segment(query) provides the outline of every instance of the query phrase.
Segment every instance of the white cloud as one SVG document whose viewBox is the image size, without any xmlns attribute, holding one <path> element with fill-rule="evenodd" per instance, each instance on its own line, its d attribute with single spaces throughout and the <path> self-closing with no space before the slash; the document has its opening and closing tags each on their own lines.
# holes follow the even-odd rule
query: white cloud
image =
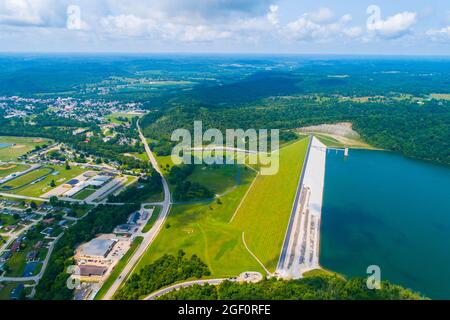
<svg viewBox="0 0 450 320">
<path fill-rule="evenodd" d="M 129 15 L 107 16 L 101 20 L 101 24 L 105 31 L 111 34 L 115 34 L 121 36 L 142 36 L 147 34 L 156 28 L 156 24 L 153 20 L 149 19 L 143 19 L 134 15 L 128 14 Z"/>
<path fill-rule="evenodd" d="M 296 20 L 287 24 L 283 31 L 283 32 L 288 39 L 295 40 L 302 40 L 322 41 L 332 39 L 339 37 L 348 37 L 355 38 L 359 36 L 363 33 L 362 28 L 358 27 L 349 27 L 348 24 L 352 19 L 351 15 L 348 14 L 344 15 L 337 20 L 333 20 L 334 14 L 332 11 L 326 8 L 321 8 L 319 11 L 313 14 L 308 13 Z"/>
<path fill-rule="evenodd" d="M 65 13 L 62 6 L 56 0 L 2 0 L 0 3 L 0 24 L 19 26 L 41 26 L 39 27 L 47 26 L 62 25 Z"/>
<path fill-rule="evenodd" d="M 426 32 L 426 34 L 432 38 L 434 40 L 446 40 L 450 39 L 450 26 L 445 27 L 440 29 L 431 29 Z"/>
<path fill-rule="evenodd" d="M 185 42 L 211 42 L 209 41 L 228 39 L 232 37 L 232 33 L 229 31 L 216 30 L 216 29 L 203 25 L 199 25 L 195 26 L 191 26 L 185 29 L 185 31 L 181 34 L 180 39 Z"/>
<path fill-rule="evenodd" d="M 326 7 L 322 7 L 316 12 L 310 13 L 309 15 L 312 21 L 316 22 L 317 23 L 325 22 L 329 21 L 333 19 L 335 15 L 333 11 L 330 9 Z"/>
<path fill-rule="evenodd" d="M 276 5 L 272 5 L 269 7 L 269 11 L 266 16 L 268 20 L 272 25 L 278 25 L 279 23 L 278 13 L 279 7 Z"/>
<path fill-rule="evenodd" d="M 416 22 L 417 13 L 412 12 L 403 12 L 387 18 L 388 19 L 384 20 L 379 16 L 372 21 L 368 21 L 367 26 L 367 30 L 374 35 L 379 37 L 391 39 L 400 37 L 410 32 L 412 27 Z"/>
</svg>

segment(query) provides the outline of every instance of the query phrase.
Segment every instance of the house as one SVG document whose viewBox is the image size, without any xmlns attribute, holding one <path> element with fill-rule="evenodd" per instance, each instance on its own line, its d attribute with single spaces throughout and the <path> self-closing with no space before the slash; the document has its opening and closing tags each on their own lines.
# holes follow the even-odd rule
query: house
<svg viewBox="0 0 450 320">
<path fill-rule="evenodd" d="M 42 222 L 45 224 L 50 224 L 54 222 L 55 220 L 55 218 L 51 218 L 47 219 L 44 219 Z"/>
<path fill-rule="evenodd" d="M 38 249 L 42 248 L 43 245 L 43 241 L 38 241 L 34 246 L 33 248 L 36 250 L 40 250 Z"/>
<path fill-rule="evenodd" d="M 34 251 L 30 251 L 27 255 L 26 257 L 27 261 L 32 261 L 36 260 L 36 259 L 38 256 L 38 252 L 33 250 Z"/>
<path fill-rule="evenodd" d="M 10 252 L 17 252 L 19 251 L 21 247 L 21 242 L 19 241 L 17 241 L 12 244 L 14 245 L 12 245 L 10 250 L 12 251 Z"/>
</svg>

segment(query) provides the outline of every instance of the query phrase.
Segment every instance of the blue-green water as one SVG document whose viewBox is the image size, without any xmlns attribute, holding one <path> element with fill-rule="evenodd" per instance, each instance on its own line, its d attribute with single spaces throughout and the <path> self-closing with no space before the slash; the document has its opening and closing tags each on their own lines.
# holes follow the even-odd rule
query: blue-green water
<svg viewBox="0 0 450 320">
<path fill-rule="evenodd" d="M 12 144 L 8 143 L 0 143 L 0 149 L 12 146 Z"/>
<path fill-rule="evenodd" d="M 378 265 L 381 269 L 382 280 L 387 280 L 419 292 L 433 299 L 450 299 L 450 168 L 405 158 L 395 153 L 363 150 L 351 150 L 349 158 L 345 160 L 342 152 L 329 151 L 327 158 L 321 238 L 321 264 L 325 267 L 349 276 L 365 276 L 368 265 Z"/>
</svg>

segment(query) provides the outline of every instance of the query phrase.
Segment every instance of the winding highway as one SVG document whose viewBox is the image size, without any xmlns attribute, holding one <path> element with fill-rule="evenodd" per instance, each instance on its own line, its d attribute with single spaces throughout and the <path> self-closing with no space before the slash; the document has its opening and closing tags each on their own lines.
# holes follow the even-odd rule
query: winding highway
<svg viewBox="0 0 450 320">
<path fill-rule="evenodd" d="M 239 282 L 244 283 L 242 282 L 255 283 L 261 281 L 264 277 L 258 272 L 244 272 L 238 277 L 232 278 L 210 279 L 196 280 L 188 281 L 172 285 L 168 287 L 159 290 L 147 296 L 144 300 L 154 300 L 158 298 L 171 292 L 176 291 L 180 289 L 190 287 L 196 285 L 201 285 L 201 286 L 209 284 L 210 285 L 219 285 L 226 281 L 235 282 Z"/>
<path fill-rule="evenodd" d="M 103 300 L 111 300 L 117 291 L 138 264 L 147 250 L 153 242 L 161 230 L 168 215 L 172 204 L 171 196 L 169 186 L 147 142 L 142 132 L 140 125 L 138 120 L 137 126 L 141 140 L 144 145 L 146 152 L 155 171 L 159 173 L 162 180 L 164 192 L 164 200 L 162 203 L 162 210 L 157 220 L 150 231 L 143 235 L 144 239 L 120 274 L 103 298 Z"/>
</svg>

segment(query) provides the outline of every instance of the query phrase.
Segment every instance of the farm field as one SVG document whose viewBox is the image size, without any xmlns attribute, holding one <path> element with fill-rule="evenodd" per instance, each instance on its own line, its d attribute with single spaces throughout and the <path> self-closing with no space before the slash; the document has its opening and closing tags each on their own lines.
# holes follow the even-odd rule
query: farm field
<svg viewBox="0 0 450 320">
<path fill-rule="evenodd" d="M 0 144 L 4 144 L 11 145 L 0 149 L 0 161 L 12 161 L 17 160 L 17 158 L 25 154 L 30 151 L 34 150 L 35 147 L 39 145 L 49 144 L 53 142 L 48 139 L 34 138 L 18 137 L 14 137 L 0 136 Z"/>
<path fill-rule="evenodd" d="M 63 184 L 81 174 L 87 170 L 80 168 L 82 167 L 74 166 L 69 170 L 66 170 L 64 166 L 51 165 L 47 167 L 54 170 L 54 172 L 41 181 L 37 183 L 28 185 L 16 190 L 10 192 L 15 194 L 33 197 L 39 197 L 52 189 L 50 186 L 51 181 L 54 180 L 56 186 Z M 27 178 L 28 174 L 20 178 Z M 30 178 L 29 181 L 33 181 Z M 16 180 L 10 181 L 12 182 Z"/>
<path fill-rule="evenodd" d="M 5 163 L 0 165 L 0 178 L 6 177 L 7 176 L 13 173 L 20 172 L 22 172 L 28 169 L 30 167 L 29 166 L 22 164 Z"/>
<path fill-rule="evenodd" d="M 196 254 L 210 267 L 212 278 L 219 277 L 232 277 L 246 271 L 258 271 L 264 273 L 262 268 L 246 249 L 242 241 L 242 233 L 240 229 L 230 224 L 229 221 L 247 190 L 254 179 L 255 173 L 251 170 L 242 170 L 241 183 L 235 190 L 220 198 L 221 203 L 215 202 L 198 205 L 175 205 L 172 210 L 162 230 L 150 248 L 144 255 L 136 269 L 140 269 L 144 266 L 151 263 L 165 254 L 176 254 L 181 249 L 185 251 L 188 256 Z"/>
<path fill-rule="evenodd" d="M 306 138 L 301 140 L 286 147 L 280 151 L 280 166 L 279 171 L 276 175 L 268 176 L 263 176 L 259 175 L 247 196 L 243 201 L 231 224 L 245 233 L 245 240 L 250 249 L 262 262 L 271 272 L 274 272 L 278 261 L 292 208 L 301 172 L 306 155 L 308 144 L 310 139 Z"/>
</svg>

